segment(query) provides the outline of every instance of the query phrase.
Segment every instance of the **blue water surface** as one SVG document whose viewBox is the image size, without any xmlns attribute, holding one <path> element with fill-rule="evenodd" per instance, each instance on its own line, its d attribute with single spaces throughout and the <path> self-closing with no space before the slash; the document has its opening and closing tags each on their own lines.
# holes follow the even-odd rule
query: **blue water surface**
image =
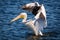
<svg viewBox="0 0 60 40">
<path fill-rule="evenodd" d="M 52 40 L 52 39 L 56 40 L 60 40 L 60 0 L 0 0 L 0 40 Z M 43 3 L 45 7 L 47 16 L 47 20 L 48 24 L 47 28 L 44 29 L 43 32 L 45 35 L 37 38 L 33 38 L 32 35 L 33 35 L 33 31 L 32 31 L 27 27 L 23 24 L 19 22 L 23 21 L 21 20 L 19 20 L 12 23 L 10 23 L 10 21 L 22 12 L 26 12 L 27 13 L 29 17 L 27 18 L 29 19 L 34 17 L 35 16 L 31 14 L 33 13 L 30 13 L 21 9 L 21 5 L 22 6 L 28 3 L 34 2 L 35 1 L 36 1 L 40 3 L 41 5 Z M 31 17 L 31 15 L 32 15 L 32 16 Z"/>
</svg>

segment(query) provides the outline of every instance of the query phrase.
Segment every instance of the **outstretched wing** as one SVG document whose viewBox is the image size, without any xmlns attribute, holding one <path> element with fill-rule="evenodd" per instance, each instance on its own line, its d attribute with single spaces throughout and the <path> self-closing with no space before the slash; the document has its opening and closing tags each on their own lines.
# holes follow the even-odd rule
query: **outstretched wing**
<svg viewBox="0 0 60 40">
<path fill-rule="evenodd" d="M 40 8 L 36 16 L 35 17 L 36 20 L 34 24 L 37 28 L 38 27 L 39 30 L 43 30 L 43 27 L 44 29 L 47 25 L 46 13 L 45 9 L 42 3 L 41 8 L 41 10 Z"/>
</svg>

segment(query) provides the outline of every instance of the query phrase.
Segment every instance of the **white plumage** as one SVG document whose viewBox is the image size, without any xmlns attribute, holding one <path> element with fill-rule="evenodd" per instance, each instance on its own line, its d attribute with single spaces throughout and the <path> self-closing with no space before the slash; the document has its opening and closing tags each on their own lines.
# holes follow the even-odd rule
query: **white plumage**
<svg viewBox="0 0 60 40">
<path fill-rule="evenodd" d="M 42 30 L 43 32 L 43 27 L 44 29 L 47 25 L 46 14 L 45 9 L 42 3 L 41 8 L 42 9 L 39 9 L 37 14 L 34 18 L 34 19 L 27 20 L 27 13 L 20 13 L 20 15 L 19 15 L 15 18 L 12 20 L 10 21 L 12 22 L 20 18 L 23 18 L 22 22 L 28 26 L 32 28 L 32 29 L 35 33 L 36 37 L 38 35 L 43 35 Z"/>
</svg>

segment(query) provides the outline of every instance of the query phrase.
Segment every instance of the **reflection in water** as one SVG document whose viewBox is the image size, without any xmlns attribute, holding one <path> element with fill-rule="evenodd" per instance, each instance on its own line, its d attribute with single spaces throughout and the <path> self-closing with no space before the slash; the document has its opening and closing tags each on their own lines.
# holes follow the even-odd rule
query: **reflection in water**
<svg viewBox="0 0 60 40">
<path fill-rule="evenodd" d="M 40 36 L 30 36 L 26 39 L 29 40 L 39 40 Z"/>
<path fill-rule="evenodd" d="M 32 35 L 34 36 L 31 35 L 26 37 L 27 40 L 47 40 L 56 39 L 57 36 L 55 35 L 59 33 L 51 32 L 47 32 L 49 33 L 44 33 L 44 35 L 42 36 L 39 35 L 39 36 Z M 47 38 L 46 39 L 46 37 L 47 37 Z"/>
</svg>

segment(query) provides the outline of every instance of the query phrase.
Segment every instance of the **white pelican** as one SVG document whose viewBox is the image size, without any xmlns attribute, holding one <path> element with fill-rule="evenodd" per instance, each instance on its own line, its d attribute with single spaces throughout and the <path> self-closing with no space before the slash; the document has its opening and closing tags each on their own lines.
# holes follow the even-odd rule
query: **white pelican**
<svg viewBox="0 0 60 40">
<path fill-rule="evenodd" d="M 42 32 L 43 28 L 45 28 L 47 23 L 46 18 L 45 11 L 43 5 L 42 5 L 40 10 L 39 10 L 37 14 L 34 18 L 34 19 L 27 20 L 27 13 L 20 13 L 20 15 L 19 15 L 15 18 L 12 20 L 11 21 L 11 22 L 15 21 L 20 18 L 23 18 L 22 22 L 32 28 L 36 36 L 41 35 L 42 37 L 43 33 Z"/>
</svg>

